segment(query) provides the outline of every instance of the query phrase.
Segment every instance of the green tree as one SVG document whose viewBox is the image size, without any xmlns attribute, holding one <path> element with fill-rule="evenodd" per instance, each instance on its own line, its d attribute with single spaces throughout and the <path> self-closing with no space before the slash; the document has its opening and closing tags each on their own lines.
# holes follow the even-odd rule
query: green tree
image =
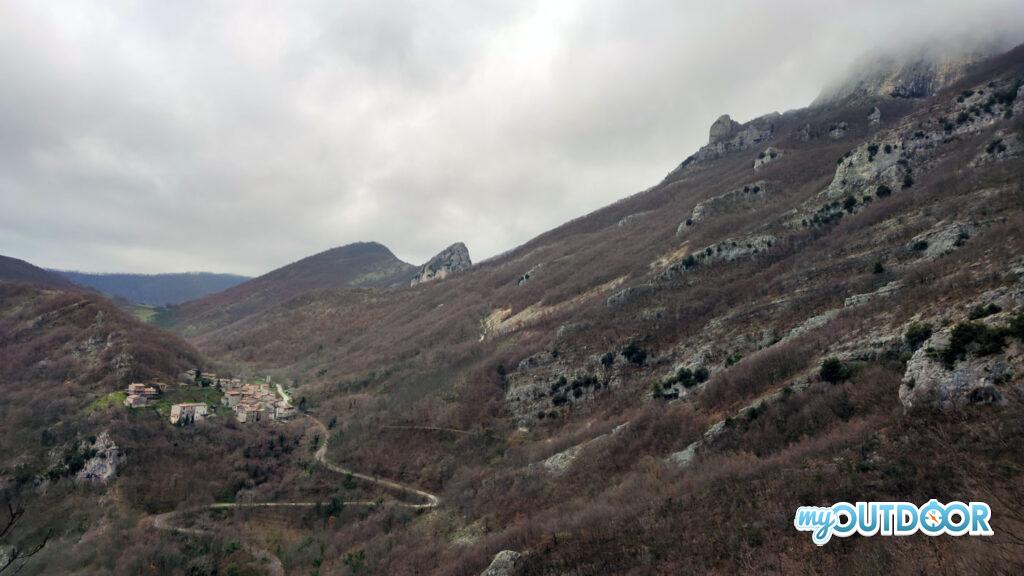
<svg viewBox="0 0 1024 576">
<path fill-rule="evenodd" d="M 644 364 L 646 360 L 647 354 L 646 350 L 638 346 L 636 342 L 630 342 L 627 346 L 622 349 L 622 355 L 629 361 L 636 365 L 640 366 Z"/>
<path fill-rule="evenodd" d="M 904 338 L 907 344 L 912 350 L 916 350 L 926 341 L 932 336 L 932 328 L 931 324 L 925 323 L 912 323 L 908 328 L 905 334 Z"/>
<path fill-rule="evenodd" d="M 702 383 L 708 380 L 710 376 L 710 373 L 708 369 L 702 366 L 700 366 L 694 370 L 693 375 L 694 382 L 698 384 Z"/>
<path fill-rule="evenodd" d="M 831 357 L 823 360 L 820 368 L 819 375 L 821 380 L 834 384 L 847 380 L 851 377 L 852 371 L 849 366 L 837 358 Z"/>
</svg>

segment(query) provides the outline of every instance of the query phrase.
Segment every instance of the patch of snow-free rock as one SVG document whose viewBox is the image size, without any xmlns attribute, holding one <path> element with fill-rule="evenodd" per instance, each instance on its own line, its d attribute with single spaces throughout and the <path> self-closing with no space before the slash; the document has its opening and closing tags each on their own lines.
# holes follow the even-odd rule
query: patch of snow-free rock
<svg viewBox="0 0 1024 576">
<path fill-rule="evenodd" d="M 1004 403 L 1002 387 L 1013 379 L 1015 370 L 1007 358 L 1019 356 L 1018 346 L 1012 342 L 1006 352 L 977 358 L 969 353 L 965 359 L 953 363 L 953 367 L 948 367 L 935 354 L 949 344 L 949 331 L 934 335 L 916 351 L 908 362 L 899 391 L 899 399 L 906 409 L 925 407 L 947 409 L 975 404 Z"/>
<path fill-rule="evenodd" d="M 510 550 L 503 550 L 495 555 L 491 563 L 481 574 L 481 576 L 513 576 L 521 561 L 522 555 L 518 552 Z"/>
<path fill-rule="evenodd" d="M 460 242 L 450 246 L 435 256 L 424 265 L 420 269 L 410 282 L 412 286 L 422 283 L 446 278 L 450 274 L 471 268 L 472 264 L 468 250 L 464 244 Z"/>
<path fill-rule="evenodd" d="M 83 449 L 90 449 L 95 451 L 95 455 L 85 462 L 84 466 L 76 475 L 76 482 L 107 483 L 116 475 L 118 467 L 123 463 L 123 456 L 120 449 L 109 436 L 108 432 L 104 431 L 96 439 L 94 443 L 83 442 Z"/>
</svg>

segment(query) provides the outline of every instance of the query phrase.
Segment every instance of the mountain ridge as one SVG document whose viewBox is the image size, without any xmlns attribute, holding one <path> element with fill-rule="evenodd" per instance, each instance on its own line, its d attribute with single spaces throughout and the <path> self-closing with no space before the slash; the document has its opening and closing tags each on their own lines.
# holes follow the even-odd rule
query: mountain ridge
<svg viewBox="0 0 1024 576">
<path fill-rule="evenodd" d="M 13 282 L 20 282 L 45 287 L 65 289 L 73 289 L 78 288 L 76 284 L 55 273 L 36 266 L 24 260 L 6 256 L 0 255 L 0 281 Z"/>
<path fill-rule="evenodd" d="M 398 259 L 388 248 L 378 242 L 357 242 L 319 252 L 222 291 L 181 304 L 174 312 L 175 323 L 188 322 L 185 331 L 193 333 L 202 329 L 201 325 L 221 327 L 312 290 L 336 288 L 384 288 L 402 283 L 416 267 Z"/>
<path fill-rule="evenodd" d="M 195 299 L 230 288 L 251 279 L 251 277 L 224 273 L 198 272 L 146 274 L 124 273 L 92 273 L 68 270 L 49 270 L 77 284 L 91 288 L 112 297 L 120 297 L 136 304 L 159 306 L 176 304 Z"/>
</svg>

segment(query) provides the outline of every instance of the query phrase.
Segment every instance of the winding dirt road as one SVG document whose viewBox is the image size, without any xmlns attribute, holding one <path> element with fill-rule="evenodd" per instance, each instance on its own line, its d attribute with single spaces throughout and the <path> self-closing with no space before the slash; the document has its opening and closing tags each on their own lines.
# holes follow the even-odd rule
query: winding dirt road
<svg viewBox="0 0 1024 576">
<path fill-rule="evenodd" d="M 418 503 L 391 501 L 386 505 L 415 509 L 425 509 L 437 507 L 441 502 L 438 496 L 420 489 L 394 481 L 360 473 L 330 462 L 326 455 L 328 446 L 329 432 L 324 424 L 312 416 L 306 415 L 318 430 L 322 441 L 314 455 L 316 461 L 331 471 L 383 487 L 396 492 L 416 497 L 422 501 Z M 172 521 L 175 517 L 205 510 L 216 510 L 250 508 L 310 508 L 326 502 L 223 502 L 150 516 L 145 521 L 155 529 L 168 531 L 189 535 L 210 535 L 210 531 L 197 528 L 189 528 L 175 525 Z M 248 543 L 243 543 L 242 547 L 257 559 L 264 561 L 271 576 L 285 576 L 284 566 L 279 558 L 271 552 Z M 381 505 L 381 501 L 355 500 L 342 502 L 346 506 L 374 506 Z M 278 383 L 277 389 L 284 399 L 290 403 L 290 399 Z"/>
</svg>

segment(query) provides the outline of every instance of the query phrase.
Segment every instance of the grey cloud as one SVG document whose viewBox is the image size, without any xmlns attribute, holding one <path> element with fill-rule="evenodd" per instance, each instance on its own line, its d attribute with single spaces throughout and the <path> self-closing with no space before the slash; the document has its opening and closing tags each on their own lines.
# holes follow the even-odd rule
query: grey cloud
<svg viewBox="0 0 1024 576">
<path fill-rule="evenodd" d="M 1021 36 L 1024 8 L 1018 1 L 797 1 L 677 2 L 668 0 L 531 2 L 308 1 L 260 6 L 244 2 L 42 3 L 23 1 L 0 5 L 0 252 L 48 266 L 89 270 L 158 272 L 200 269 L 255 274 L 329 247 L 360 240 L 380 240 L 410 262 L 421 262 L 453 241 L 464 240 L 477 260 L 506 250 L 553 226 L 653 184 L 706 139 L 708 125 L 722 112 L 741 119 L 809 104 L 821 89 L 864 53 L 967 31 Z"/>
</svg>

